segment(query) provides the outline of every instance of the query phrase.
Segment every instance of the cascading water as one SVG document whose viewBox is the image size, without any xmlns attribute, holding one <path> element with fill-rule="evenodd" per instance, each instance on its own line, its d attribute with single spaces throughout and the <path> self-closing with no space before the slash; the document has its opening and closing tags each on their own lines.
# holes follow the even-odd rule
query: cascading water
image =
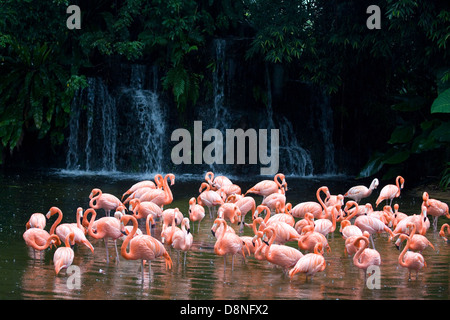
<svg viewBox="0 0 450 320">
<path fill-rule="evenodd" d="M 133 171 L 149 173 L 159 172 L 163 171 L 165 145 L 166 143 L 166 115 L 164 110 L 160 103 L 158 94 L 156 90 L 157 86 L 156 70 L 154 68 L 147 73 L 147 67 L 143 65 L 133 65 L 131 71 L 130 87 L 122 89 L 118 102 L 125 107 L 120 109 L 127 109 L 125 117 L 128 124 L 123 124 L 128 128 L 126 134 L 124 134 L 123 148 L 121 157 L 131 159 L 128 163 L 128 167 Z M 153 75 L 152 79 L 152 83 L 153 90 L 145 89 L 145 85 L 148 74 Z"/>
<path fill-rule="evenodd" d="M 314 173 L 313 161 L 312 160 L 309 152 L 300 145 L 291 122 L 284 116 L 279 116 L 275 120 L 272 105 L 272 87 L 270 74 L 267 65 L 266 66 L 267 98 L 267 105 L 266 109 L 267 117 L 267 128 L 269 129 L 276 128 L 280 130 L 279 135 L 280 139 L 279 144 L 280 171 L 290 175 L 301 176 L 308 176 Z"/>
<path fill-rule="evenodd" d="M 70 134 L 68 140 L 68 150 L 66 158 L 66 168 L 70 170 L 84 170 L 88 171 L 93 170 L 116 171 L 116 160 L 117 120 L 115 99 L 110 95 L 106 86 L 100 78 L 88 78 L 88 87 L 80 91 L 73 101 L 71 108 L 71 117 L 69 125 Z"/>
<path fill-rule="evenodd" d="M 160 104 L 157 92 L 156 69 L 152 68 L 149 73 L 146 66 L 132 65 L 129 85 L 118 89 L 116 94 L 111 94 L 103 81 L 99 78 L 88 78 L 88 87 L 80 91 L 72 103 L 72 111 L 69 126 L 68 150 L 66 158 L 66 169 L 71 170 L 94 171 L 104 171 L 111 172 L 118 171 L 151 172 L 163 172 L 166 129 L 166 119 L 164 110 Z M 146 89 L 149 81 L 153 90 Z M 148 74 L 153 75 L 148 82 Z"/>
</svg>

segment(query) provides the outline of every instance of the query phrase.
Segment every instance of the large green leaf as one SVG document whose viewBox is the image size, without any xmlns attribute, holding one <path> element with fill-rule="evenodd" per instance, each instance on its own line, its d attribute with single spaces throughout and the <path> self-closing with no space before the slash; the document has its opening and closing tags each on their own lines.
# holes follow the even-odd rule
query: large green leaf
<svg viewBox="0 0 450 320">
<path fill-rule="evenodd" d="M 411 124 L 406 124 L 408 125 L 400 126 L 396 127 L 392 134 L 390 139 L 388 142 L 389 144 L 404 143 L 408 142 L 413 138 L 415 131 L 415 126 Z"/>
<path fill-rule="evenodd" d="M 431 107 L 431 113 L 450 113 L 450 89 L 448 89 L 439 94 L 438 96 L 434 101 Z"/>
</svg>

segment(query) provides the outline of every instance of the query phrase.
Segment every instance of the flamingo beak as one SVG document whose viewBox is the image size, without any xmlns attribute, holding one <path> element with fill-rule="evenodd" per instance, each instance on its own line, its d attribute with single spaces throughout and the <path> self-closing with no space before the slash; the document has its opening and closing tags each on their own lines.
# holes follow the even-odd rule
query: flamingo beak
<svg viewBox="0 0 450 320">
<path fill-rule="evenodd" d="M 212 235 L 215 237 L 215 231 L 213 230 L 211 230 Z"/>
</svg>

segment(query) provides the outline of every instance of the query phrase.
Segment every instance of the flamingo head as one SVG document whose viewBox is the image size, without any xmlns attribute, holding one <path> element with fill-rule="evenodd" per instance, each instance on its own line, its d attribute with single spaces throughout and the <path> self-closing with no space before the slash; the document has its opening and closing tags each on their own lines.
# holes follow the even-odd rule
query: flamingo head
<svg viewBox="0 0 450 320">
<path fill-rule="evenodd" d="M 50 219 L 51 216 L 59 212 L 60 210 L 59 208 L 54 206 L 55 207 L 51 207 L 49 211 L 47 212 L 46 217 L 48 219 Z"/>
</svg>

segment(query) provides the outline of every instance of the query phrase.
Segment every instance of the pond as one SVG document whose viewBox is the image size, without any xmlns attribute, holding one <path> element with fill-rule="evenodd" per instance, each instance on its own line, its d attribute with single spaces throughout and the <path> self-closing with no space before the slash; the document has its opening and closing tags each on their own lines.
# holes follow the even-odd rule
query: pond
<svg viewBox="0 0 450 320">
<path fill-rule="evenodd" d="M 364 272 L 353 265 L 352 258 L 344 255 L 344 241 L 337 229 L 328 239 L 331 249 L 331 253 L 325 253 L 326 269 L 311 280 L 301 273 L 291 279 L 278 267 L 250 256 L 244 260 L 241 255 L 235 258 L 234 270 L 231 270 L 231 257 L 227 257 L 227 265 L 224 272 L 224 259 L 213 252 L 215 240 L 210 231 L 213 221 L 207 214 L 201 223 L 199 232 L 195 223 L 191 229 L 194 239 L 193 247 L 187 255 L 186 265 L 177 261 L 177 254 L 173 249 L 170 253 L 173 261 L 173 268 L 166 271 L 163 259 L 153 260 L 150 279 L 146 267 L 143 282 L 139 268 L 141 262 L 121 259 L 117 265 L 114 261 L 114 248 L 110 242 L 110 263 L 106 262 L 104 241 L 88 238 L 95 248 L 94 254 L 85 246 L 74 246 L 75 256 L 73 263 L 80 271 L 80 287 L 71 289 L 68 285 L 69 276 L 64 269 L 59 275 L 55 274 L 52 260 L 55 249 L 47 249 L 39 259 L 33 259 L 32 251 L 26 247 L 22 235 L 30 215 L 35 212 L 46 213 L 52 205 L 59 207 L 64 213 L 63 222 L 75 222 L 75 209 L 79 206 L 87 209 L 91 190 L 96 187 L 120 197 L 133 183 L 153 176 L 102 173 L 85 174 L 55 170 L 51 171 L 36 171 L 4 172 L 0 177 L 0 200 L 2 212 L 0 218 L 0 299 L 153 299 L 245 300 L 340 299 L 449 299 L 450 246 L 440 238 L 437 231 L 429 230 L 426 236 L 435 246 L 435 251 L 429 248 L 422 252 L 428 267 L 419 273 L 418 279 L 408 280 L 408 270 L 398 265 L 399 252 L 386 234 L 376 235 L 375 244 L 383 262 L 380 268 L 380 289 L 369 289 L 365 282 Z M 327 184 L 332 194 L 344 193 L 355 184 L 355 180 L 342 176 L 328 177 L 287 177 L 288 186 L 287 201 L 294 205 L 304 201 L 314 201 L 316 189 Z M 175 199 L 169 207 L 178 207 L 184 215 L 188 217 L 188 202 L 190 197 L 197 196 L 203 176 L 185 175 L 177 176 L 176 183 L 171 187 Z M 400 205 L 401 211 L 411 214 L 419 214 L 422 201 L 419 194 L 408 190 L 406 177 L 406 186 L 400 198 L 394 200 Z M 232 177 L 233 182 L 239 184 L 244 191 L 264 178 L 261 177 Z M 374 203 L 382 184 L 367 201 Z M 154 237 L 160 239 L 161 225 L 157 224 Z M 251 228 L 245 228 L 243 235 L 253 235 Z M 439 218 L 438 229 L 445 222 L 446 218 Z M 262 197 L 255 195 L 256 204 L 261 204 Z M 290 246 L 297 247 L 297 242 L 288 242 Z M 54 218 L 46 224 L 48 231 Z M 248 214 L 245 222 L 250 222 L 252 218 Z M 103 210 L 99 210 L 99 217 L 103 216 Z M 231 226 L 238 231 L 238 225 Z"/>
</svg>

